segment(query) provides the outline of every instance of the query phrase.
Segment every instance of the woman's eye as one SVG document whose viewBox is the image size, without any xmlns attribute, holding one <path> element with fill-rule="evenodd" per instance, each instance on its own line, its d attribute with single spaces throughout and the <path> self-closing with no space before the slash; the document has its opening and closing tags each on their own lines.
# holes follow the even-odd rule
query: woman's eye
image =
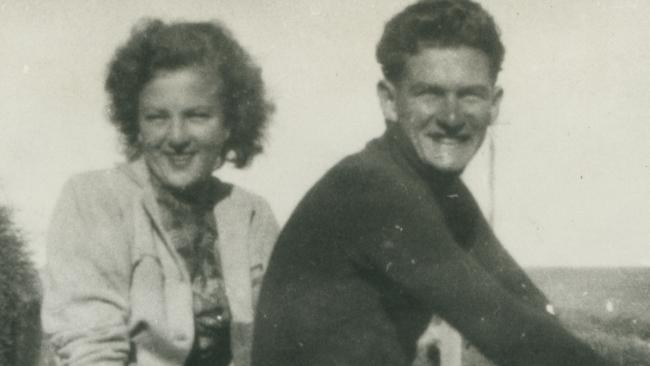
<svg viewBox="0 0 650 366">
<path fill-rule="evenodd" d="M 150 115 L 145 115 L 144 118 L 146 121 L 154 123 L 160 123 L 166 120 L 166 116 L 162 114 L 148 114 Z"/>
</svg>

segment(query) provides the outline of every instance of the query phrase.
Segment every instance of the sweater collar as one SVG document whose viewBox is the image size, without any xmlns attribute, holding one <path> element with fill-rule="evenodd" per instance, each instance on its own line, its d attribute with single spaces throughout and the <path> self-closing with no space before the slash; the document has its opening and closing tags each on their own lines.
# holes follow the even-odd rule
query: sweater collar
<svg viewBox="0 0 650 366">
<path fill-rule="evenodd" d="M 383 136 L 379 139 L 381 144 L 387 147 L 391 155 L 396 162 L 405 169 L 412 171 L 423 179 L 437 191 L 441 189 L 447 189 L 460 181 L 460 173 L 454 173 L 442 172 L 432 167 L 421 160 L 409 138 L 397 124 L 389 123 Z"/>
</svg>

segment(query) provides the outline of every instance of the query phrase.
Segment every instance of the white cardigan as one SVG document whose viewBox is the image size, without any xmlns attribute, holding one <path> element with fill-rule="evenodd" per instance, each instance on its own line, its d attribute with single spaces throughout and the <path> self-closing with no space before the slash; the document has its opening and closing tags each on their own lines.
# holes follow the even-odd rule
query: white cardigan
<svg viewBox="0 0 650 366">
<path fill-rule="evenodd" d="M 194 325 L 190 279 L 181 259 L 164 232 L 144 161 L 138 160 L 110 170 L 87 173 L 73 178 L 66 184 L 55 210 L 48 235 L 46 267 L 44 273 L 44 299 L 42 318 L 44 330 L 49 335 L 59 363 L 66 365 L 157 365 L 182 366 L 193 344 Z M 218 234 L 217 243 L 233 321 L 231 327 L 233 366 L 249 365 L 255 303 L 262 276 L 278 232 L 277 224 L 267 203 L 263 199 L 234 186 L 229 195 L 215 205 Z"/>
</svg>

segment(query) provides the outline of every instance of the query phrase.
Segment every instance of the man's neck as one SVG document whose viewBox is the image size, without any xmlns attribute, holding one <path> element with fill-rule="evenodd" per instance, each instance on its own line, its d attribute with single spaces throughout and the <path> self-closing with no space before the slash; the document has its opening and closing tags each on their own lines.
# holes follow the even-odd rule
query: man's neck
<svg viewBox="0 0 650 366">
<path fill-rule="evenodd" d="M 436 189 L 444 188 L 457 181 L 462 172 L 449 172 L 441 171 L 427 164 L 420 159 L 416 151 L 408 137 L 398 125 L 387 122 L 387 127 L 385 132 L 383 138 L 394 152 L 398 153 L 408 167 L 413 170 L 419 175 L 428 183 Z"/>
</svg>

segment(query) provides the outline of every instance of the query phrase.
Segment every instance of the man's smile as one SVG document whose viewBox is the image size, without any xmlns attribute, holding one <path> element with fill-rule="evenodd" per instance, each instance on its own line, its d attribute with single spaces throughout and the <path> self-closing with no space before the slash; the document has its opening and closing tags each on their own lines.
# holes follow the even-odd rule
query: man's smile
<svg viewBox="0 0 650 366">
<path fill-rule="evenodd" d="M 458 145 L 466 143 L 471 140 L 471 135 L 469 134 L 454 135 L 450 135 L 443 133 L 437 132 L 429 133 L 426 135 L 436 143 L 444 145 Z"/>
</svg>

